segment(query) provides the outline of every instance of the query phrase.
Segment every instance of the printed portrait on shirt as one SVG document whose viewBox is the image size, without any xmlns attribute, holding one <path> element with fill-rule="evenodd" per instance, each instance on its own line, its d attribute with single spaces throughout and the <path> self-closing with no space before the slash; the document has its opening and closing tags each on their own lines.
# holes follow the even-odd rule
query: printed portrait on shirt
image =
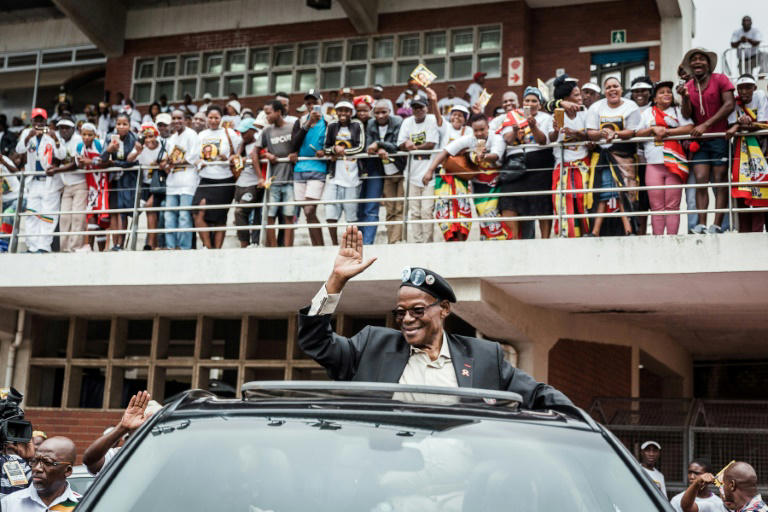
<svg viewBox="0 0 768 512">
<path fill-rule="evenodd" d="M 426 143 L 426 132 L 424 131 L 414 133 L 410 134 L 410 139 L 412 143 L 416 145 L 420 145 Z M 412 159 L 418 160 L 422 160 L 429 159 L 431 155 L 414 155 Z"/>
<path fill-rule="evenodd" d="M 211 161 L 217 159 L 220 153 L 220 143 L 221 143 L 219 139 L 215 139 L 213 140 L 204 140 L 201 147 L 201 156 L 204 161 Z"/>
<path fill-rule="evenodd" d="M 175 145 L 169 156 L 171 163 L 176 164 L 180 164 L 184 162 L 185 152 L 182 148 L 177 145 Z"/>
<path fill-rule="evenodd" d="M 600 116 L 600 129 L 609 129 L 618 132 L 623 130 L 625 125 L 624 116 L 618 115 L 612 115 L 610 116 Z"/>
</svg>

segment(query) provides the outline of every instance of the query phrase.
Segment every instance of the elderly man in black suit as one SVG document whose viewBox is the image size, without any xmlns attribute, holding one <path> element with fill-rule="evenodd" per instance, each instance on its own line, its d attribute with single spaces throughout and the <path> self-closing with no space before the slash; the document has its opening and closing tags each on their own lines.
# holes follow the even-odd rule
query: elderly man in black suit
<svg viewBox="0 0 768 512">
<path fill-rule="evenodd" d="M 325 367 L 330 377 L 336 380 L 347 380 L 455 387 L 468 387 L 512 391 L 522 395 L 522 408 L 543 409 L 560 405 L 572 405 L 567 397 L 552 387 L 536 381 L 526 373 L 511 366 L 505 359 L 500 345 L 491 341 L 445 333 L 444 322 L 451 312 L 451 304 L 457 300 L 447 281 L 432 271 L 420 268 L 404 269 L 393 315 L 401 330 L 368 326 L 350 339 L 333 333 L 330 316 L 335 310 L 346 282 L 370 266 L 376 258 L 364 259 L 362 235 L 353 225 L 345 232 L 330 276 L 313 300 L 311 306 L 301 310 L 299 316 L 299 344 L 305 353 Z"/>
</svg>

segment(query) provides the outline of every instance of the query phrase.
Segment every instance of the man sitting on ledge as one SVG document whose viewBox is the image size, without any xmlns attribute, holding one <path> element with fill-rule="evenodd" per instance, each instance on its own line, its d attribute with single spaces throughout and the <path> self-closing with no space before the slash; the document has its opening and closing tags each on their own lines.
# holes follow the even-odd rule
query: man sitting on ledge
<svg viewBox="0 0 768 512">
<path fill-rule="evenodd" d="M 430 270 L 420 268 L 404 269 L 393 315 L 401 330 L 368 326 L 351 338 L 335 335 L 331 326 L 331 314 L 335 311 L 345 284 L 372 264 L 376 258 L 363 259 L 363 237 L 356 227 L 350 226 L 344 233 L 331 275 L 312 301 L 312 305 L 299 311 L 298 342 L 304 352 L 326 368 L 329 376 L 335 380 L 345 380 L 453 387 L 467 387 L 516 392 L 522 396 L 521 408 L 544 409 L 557 405 L 573 405 L 566 396 L 549 385 L 537 382 L 526 373 L 511 366 L 505 359 L 500 344 L 486 340 L 450 334 L 444 332 L 444 322 L 451 312 L 451 303 L 457 302 L 454 292 L 446 280 Z"/>
</svg>

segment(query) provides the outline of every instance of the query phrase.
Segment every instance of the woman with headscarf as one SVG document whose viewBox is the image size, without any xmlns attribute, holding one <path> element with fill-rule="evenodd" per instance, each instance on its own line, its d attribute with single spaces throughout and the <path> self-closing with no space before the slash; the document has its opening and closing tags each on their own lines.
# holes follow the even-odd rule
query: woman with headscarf
<svg viewBox="0 0 768 512">
<path fill-rule="evenodd" d="M 555 194 L 552 199 L 555 213 L 559 213 L 560 209 L 568 215 L 585 213 L 584 193 L 567 194 L 569 190 L 583 189 L 589 173 L 589 152 L 584 144 L 554 148 L 554 155 L 556 163 L 552 178 L 552 190 L 558 192 L 562 187 L 563 195 Z M 575 112 L 563 111 L 563 125 L 558 124 L 557 115 L 553 119 L 553 129 L 550 135 L 550 140 L 556 140 L 561 143 L 586 141 L 586 111 L 581 108 L 583 103 L 580 89 L 575 81 L 563 74 L 554 81 L 554 99 L 569 102 L 581 107 Z M 560 226 L 555 220 L 555 233 L 567 233 L 567 237 L 580 237 L 589 232 L 589 220 L 585 218 L 570 218 L 564 220 L 564 226 Z"/>
<path fill-rule="evenodd" d="M 508 112 L 507 118 L 502 124 L 502 134 L 507 144 L 506 162 L 517 161 L 518 166 L 522 157 L 522 166 L 525 170 L 518 178 L 510 182 L 510 174 L 501 179 L 501 192 L 551 191 L 551 173 L 554 166 L 554 157 L 552 148 L 521 148 L 520 144 L 535 144 L 544 145 L 548 143 L 548 135 L 552 130 L 552 117 L 540 109 L 543 102 L 541 93 L 537 88 L 528 86 L 523 93 L 523 109 Z M 552 202 L 550 194 L 527 196 L 502 196 L 498 204 L 503 217 L 538 215 L 552 215 Z M 542 238 L 549 238 L 553 221 L 549 219 L 539 221 Z M 521 238 L 517 221 L 506 222 L 512 233 L 512 238 Z"/>
<path fill-rule="evenodd" d="M 613 143 L 617 139 L 628 139 L 633 137 L 639 123 L 639 113 L 637 105 L 631 100 L 622 97 L 623 90 L 619 80 L 614 77 L 608 77 L 603 84 L 605 97 L 592 105 L 587 112 L 586 126 L 590 140 L 603 142 L 592 159 L 589 188 L 609 188 L 634 187 L 638 186 L 636 153 L 636 143 Z M 596 208 L 589 196 L 586 200 L 599 215 L 614 209 L 610 203 L 616 201 L 616 209 L 622 212 L 632 212 L 636 210 L 638 196 L 637 191 L 621 192 L 608 191 L 597 193 Z M 623 230 L 616 231 L 628 235 L 636 233 L 636 224 L 633 219 L 622 215 L 621 220 Z M 597 217 L 593 224 L 591 236 L 599 236 L 603 227 L 604 217 Z M 612 228 L 601 234 L 609 234 Z"/>
<path fill-rule="evenodd" d="M 649 186 L 678 185 L 686 182 L 688 178 L 688 165 L 681 142 L 676 140 L 664 140 L 666 137 L 691 133 L 693 126 L 692 121 L 682 115 L 680 108 L 675 103 L 673 93 L 674 84 L 670 80 L 656 83 L 652 93 L 652 106 L 641 115 L 640 123 L 636 135 L 642 137 L 654 136 L 655 140 L 643 144 L 646 163 L 646 181 Z M 679 210 L 682 189 L 655 189 L 648 191 L 651 211 L 674 211 Z M 653 235 L 669 234 L 678 234 L 680 215 L 674 215 L 653 215 L 651 219 Z"/>
</svg>

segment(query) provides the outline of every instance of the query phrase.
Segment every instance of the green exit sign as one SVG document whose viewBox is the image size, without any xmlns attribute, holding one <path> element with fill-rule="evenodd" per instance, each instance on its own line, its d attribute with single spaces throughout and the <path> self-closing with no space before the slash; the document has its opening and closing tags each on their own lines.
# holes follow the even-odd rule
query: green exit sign
<svg viewBox="0 0 768 512">
<path fill-rule="evenodd" d="M 625 28 L 621 30 L 611 30 L 611 44 L 623 44 L 627 42 L 626 32 Z"/>
</svg>

